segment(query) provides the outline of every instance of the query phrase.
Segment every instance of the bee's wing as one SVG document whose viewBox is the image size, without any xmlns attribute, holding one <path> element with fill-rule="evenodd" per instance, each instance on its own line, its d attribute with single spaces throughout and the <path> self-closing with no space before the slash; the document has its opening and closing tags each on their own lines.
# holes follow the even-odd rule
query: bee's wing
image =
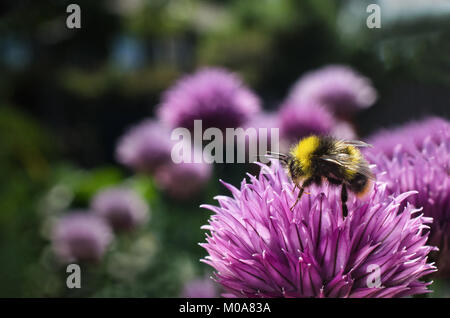
<svg viewBox="0 0 450 318">
<path fill-rule="evenodd" d="M 326 161 L 331 162 L 344 168 L 361 174 L 372 180 L 375 178 L 368 165 L 366 161 L 362 161 L 357 163 L 351 161 L 351 157 L 348 154 L 341 154 L 325 155 L 321 156 L 320 159 Z"/>
<path fill-rule="evenodd" d="M 359 148 L 366 147 L 373 147 L 373 146 L 369 144 L 362 141 L 356 140 L 343 140 L 341 141 L 347 145 L 357 147 L 361 147 Z"/>
<path fill-rule="evenodd" d="M 376 179 L 374 175 L 370 169 L 369 165 L 365 162 L 366 163 L 361 163 L 357 164 L 358 168 L 355 170 L 359 173 L 372 180 L 374 180 Z"/>
</svg>

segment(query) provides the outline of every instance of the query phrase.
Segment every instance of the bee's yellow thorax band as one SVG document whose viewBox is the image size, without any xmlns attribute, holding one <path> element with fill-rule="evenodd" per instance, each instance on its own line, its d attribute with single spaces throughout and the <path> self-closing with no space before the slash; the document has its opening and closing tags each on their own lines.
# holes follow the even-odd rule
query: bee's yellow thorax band
<svg viewBox="0 0 450 318">
<path fill-rule="evenodd" d="M 349 165 L 350 165 L 349 169 L 345 169 L 345 171 L 348 177 L 353 177 L 356 173 L 358 164 L 361 160 L 362 156 L 359 150 L 356 148 L 352 146 L 347 146 L 347 150 L 349 154 L 350 161 Z"/>
<path fill-rule="evenodd" d="M 305 174 L 308 174 L 311 166 L 311 156 L 314 151 L 318 148 L 319 144 L 319 138 L 316 136 L 310 136 L 301 140 L 291 151 L 291 155 L 301 163 L 301 167 Z"/>
</svg>

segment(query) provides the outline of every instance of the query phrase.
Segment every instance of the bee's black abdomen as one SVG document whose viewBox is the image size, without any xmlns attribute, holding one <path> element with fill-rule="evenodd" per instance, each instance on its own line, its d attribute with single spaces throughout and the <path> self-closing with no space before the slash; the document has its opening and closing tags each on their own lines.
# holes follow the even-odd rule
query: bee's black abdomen
<svg viewBox="0 0 450 318">
<path fill-rule="evenodd" d="M 350 188 L 352 192 L 357 193 L 361 193 L 365 191 L 368 185 L 369 181 L 369 179 L 365 176 L 359 173 L 356 173 L 354 177 L 350 180 L 349 185 Z"/>
</svg>

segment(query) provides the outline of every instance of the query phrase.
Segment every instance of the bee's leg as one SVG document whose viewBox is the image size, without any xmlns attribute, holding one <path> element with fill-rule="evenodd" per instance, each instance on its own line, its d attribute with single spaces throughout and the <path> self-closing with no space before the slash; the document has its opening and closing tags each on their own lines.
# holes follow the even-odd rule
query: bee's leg
<svg viewBox="0 0 450 318">
<path fill-rule="evenodd" d="M 347 188 L 345 183 L 342 183 L 341 194 L 342 211 L 344 219 L 348 214 L 348 209 L 346 203 L 348 199 L 348 197 Z"/>
<path fill-rule="evenodd" d="M 301 197 L 304 192 L 304 187 L 302 186 L 301 185 L 299 193 L 295 202 L 290 208 L 290 211 L 294 210 L 293 209 L 296 205 L 297 204 Z"/>
<path fill-rule="evenodd" d="M 300 189 L 299 193 L 295 202 L 290 208 L 290 210 L 291 212 L 301 198 L 304 192 L 305 188 L 311 184 L 313 180 L 314 179 L 310 178 L 305 180 L 299 189 Z"/>
</svg>

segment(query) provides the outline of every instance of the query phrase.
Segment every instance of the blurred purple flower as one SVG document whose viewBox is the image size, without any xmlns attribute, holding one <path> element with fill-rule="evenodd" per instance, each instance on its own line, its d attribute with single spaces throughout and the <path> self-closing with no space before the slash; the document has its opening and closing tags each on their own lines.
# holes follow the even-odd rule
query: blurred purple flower
<svg viewBox="0 0 450 318">
<path fill-rule="evenodd" d="M 418 134 L 413 136 L 413 130 L 410 125 L 405 132 L 409 132 L 412 139 L 408 139 L 404 136 L 405 144 L 398 144 L 389 158 L 383 153 L 369 152 L 366 156 L 370 162 L 376 164 L 374 171 L 377 175 L 377 179 L 387 183 L 388 192 L 395 195 L 407 191 L 415 190 L 419 193 L 410 197 L 406 200 L 418 208 L 423 208 L 423 215 L 434 218 L 429 237 L 429 244 L 438 246 L 440 250 L 436 257 L 440 276 L 450 276 L 450 128 L 440 131 L 440 138 L 436 135 L 432 135 L 435 131 L 428 121 L 424 127 L 416 126 Z M 430 135 L 422 139 L 423 128 L 428 128 Z M 394 133 L 392 139 L 396 141 L 401 140 Z M 433 126 L 438 129 L 438 125 Z"/>
<path fill-rule="evenodd" d="M 437 117 L 431 117 L 423 120 L 411 122 L 397 128 L 380 130 L 381 131 L 368 138 L 368 142 L 373 145 L 373 148 L 367 150 L 368 152 L 372 152 L 376 154 L 381 152 L 392 158 L 395 149 L 400 144 L 404 152 L 414 154 L 418 148 L 420 152 L 422 150 L 425 139 L 430 138 L 430 141 L 437 144 L 441 142 L 442 136 L 450 131 L 450 123 L 444 119 Z"/>
<path fill-rule="evenodd" d="M 116 151 L 117 160 L 121 163 L 135 170 L 143 172 L 153 172 L 161 165 L 171 160 L 171 151 L 173 143 L 170 139 L 170 133 L 168 129 L 155 120 L 147 119 L 133 127 L 120 138 Z"/>
<path fill-rule="evenodd" d="M 130 189 L 127 189 L 118 187 L 116 188 L 109 188 L 102 191 L 96 195 L 91 203 L 91 208 L 95 214 L 106 219 L 115 231 L 129 231 L 146 222 L 148 219 L 149 210 L 147 204 L 135 192 Z"/>
<path fill-rule="evenodd" d="M 217 288 L 215 284 L 211 278 L 203 278 L 201 279 L 196 279 L 188 282 L 184 285 L 181 297 L 186 298 L 218 298 L 218 292 Z"/>
<path fill-rule="evenodd" d="M 268 136 L 270 142 L 270 133 L 272 128 L 279 128 L 280 124 L 279 123 L 279 119 L 277 115 L 278 114 L 270 113 L 266 113 L 262 112 L 254 116 L 248 121 L 244 127 L 245 129 L 248 128 L 254 128 L 257 130 L 261 128 L 267 128 Z"/>
<path fill-rule="evenodd" d="M 176 163 L 171 161 L 157 169 L 159 170 L 155 172 L 155 181 L 159 187 L 175 199 L 184 200 L 188 199 L 200 192 L 205 187 L 211 176 L 212 172 L 212 165 L 205 162 L 197 163 L 186 163 L 188 162 Z M 193 152 L 199 151 L 201 150 L 193 150 Z"/>
<path fill-rule="evenodd" d="M 221 129 L 238 127 L 242 125 L 254 114 L 260 110 L 260 102 L 258 97 L 245 86 L 237 75 L 220 68 L 205 68 L 191 75 L 186 76 L 181 79 L 171 88 L 164 95 L 158 113 L 159 118 L 170 127 L 183 127 L 193 130 L 194 120 L 198 119 L 202 121 L 203 128 L 215 127 Z"/>
<path fill-rule="evenodd" d="M 54 225 L 52 236 L 52 243 L 55 254 L 60 261 L 67 263 L 75 261 L 79 261 L 96 262 L 100 261 L 113 238 L 112 230 L 103 219 L 88 212 L 74 212 L 64 216 Z"/>
<path fill-rule="evenodd" d="M 337 138 L 341 139 L 352 140 L 357 138 L 357 135 L 352 125 L 349 123 L 345 121 L 338 121 L 332 130 L 331 135 Z"/>
<path fill-rule="evenodd" d="M 426 293 L 429 283 L 420 282 L 420 278 L 436 270 L 432 264 L 427 263 L 427 255 L 433 248 L 425 245 L 428 236 L 424 231 L 433 220 L 415 214 L 416 210 L 410 205 L 400 210 L 399 205 L 412 193 L 404 193 L 394 198 L 387 195 L 386 185 L 377 183 L 367 201 L 363 202 L 353 197 L 349 198 L 349 215 L 343 220 L 340 203 L 340 190 L 334 187 L 310 188 L 311 194 L 300 201 L 292 212 L 288 209 L 298 194 L 293 190 L 293 184 L 275 161 L 272 169 L 264 166 L 258 178 L 251 176 L 251 184 L 243 180 L 240 190 L 228 184 L 224 184 L 232 193 L 234 197 L 218 196 L 219 207 L 207 205 L 202 206 L 213 211 L 209 224 L 202 228 L 211 231 L 207 236 L 207 243 L 201 244 L 209 254 L 203 261 L 217 270 L 216 279 L 231 295 L 250 297 L 398 297 Z"/>
<path fill-rule="evenodd" d="M 274 113 L 266 113 L 262 112 L 252 117 L 245 125 L 244 129 L 253 128 L 256 130 L 256 135 L 247 135 L 245 141 L 245 146 L 248 153 L 250 142 L 257 146 L 257 154 L 263 156 L 266 152 L 271 149 L 272 142 L 273 144 L 279 143 L 279 127 L 280 127 L 278 115 Z M 266 137 L 267 136 L 266 143 L 267 149 L 260 148 L 260 138 Z M 272 136 L 272 129 L 278 129 L 278 134 Z M 257 158 L 250 158 L 250 162 L 256 161 Z M 266 129 L 267 135 L 263 132 L 259 129 Z"/>
<path fill-rule="evenodd" d="M 289 99 L 300 102 L 310 101 L 314 101 L 325 105 L 339 115 L 347 115 L 352 112 L 370 107 L 376 101 L 377 95 L 370 80 L 358 73 L 348 66 L 338 65 L 330 65 L 311 72 L 307 73 L 298 80 L 294 85 L 290 93 Z"/>
<path fill-rule="evenodd" d="M 280 107 L 279 115 L 280 137 L 289 143 L 296 142 L 301 138 L 312 134 L 321 135 L 330 134 L 335 126 L 335 120 L 332 115 L 332 114 L 319 104 L 315 103 L 307 103 L 299 104 L 288 101 Z"/>
</svg>

